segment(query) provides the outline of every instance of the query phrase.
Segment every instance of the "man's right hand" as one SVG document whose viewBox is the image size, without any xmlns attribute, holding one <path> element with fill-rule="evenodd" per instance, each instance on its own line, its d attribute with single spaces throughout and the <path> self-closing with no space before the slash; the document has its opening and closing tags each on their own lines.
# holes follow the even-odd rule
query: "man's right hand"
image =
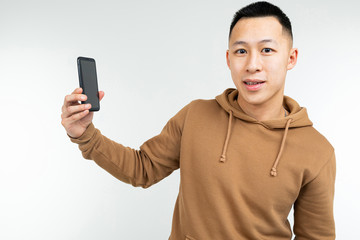
<svg viewBox="0 0 360 240">
<path fill-rule="evenodd" d="M 61 116 L 62 120 L 61 123 L 70 137 L 77 138 L 81 136 L 85 131 L 92 121 L 93 117 L 93 112 L 88 112 L 92 105 L 88 104 L 82 104 L 78 102 L 82 101 L 86 101 L 87 97 L 86 95 L 82 94 L 82 88 L 77 88 L 69 95 L 65 96 L 64 103 L 62 107 L 62 112 Z M 104 96 L 104 92 L 99 90 L 99 96 L 100 102 Z"/>
</svg>

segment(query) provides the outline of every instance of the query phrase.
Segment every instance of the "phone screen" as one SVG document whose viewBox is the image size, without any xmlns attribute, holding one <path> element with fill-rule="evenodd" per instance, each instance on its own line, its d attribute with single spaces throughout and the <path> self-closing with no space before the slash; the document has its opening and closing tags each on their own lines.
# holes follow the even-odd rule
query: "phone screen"
<svg viewBox="0 0 360 240">
<path fill-rule="evenodd" d="M 96 67 L 95 60 L 91 58 L 79 57 L 77 61 L 78 63 L 78 69 L 80 86 L 83 90 L 83 94 L 87 95 L 87 100 L 82 102 L 83 103 L 90 103 L 91 107 L 90 111 L 98 111 L 100 108 L 98 90 Z"/>
</svg>

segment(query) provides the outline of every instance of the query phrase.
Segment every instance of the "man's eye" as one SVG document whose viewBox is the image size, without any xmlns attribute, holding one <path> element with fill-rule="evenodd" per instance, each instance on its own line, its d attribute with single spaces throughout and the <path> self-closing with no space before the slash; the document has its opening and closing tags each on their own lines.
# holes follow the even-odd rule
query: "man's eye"
<svg viewBox="0 0 360 240">
<path fill-rule="evenodd" d="M 269 48 L 265 48 L 262 50 L 266 53 L 271 53 L 273 50 Z"/>
<path fill-rule="evenodd" d="M 240 49 L 235 52 L 238 53 L 242 54 L 246 53 L 246 50 L 244 49 Z"/>
</svg>

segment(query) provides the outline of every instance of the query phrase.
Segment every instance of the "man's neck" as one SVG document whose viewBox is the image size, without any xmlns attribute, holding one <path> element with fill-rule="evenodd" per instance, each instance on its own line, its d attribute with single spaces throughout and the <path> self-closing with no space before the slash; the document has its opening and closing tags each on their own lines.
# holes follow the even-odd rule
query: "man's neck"
<svg viewBox="0 0 360 240">
<path fill-rule="evenodd" d="M 254 104 L 250 104 L 242 99 L 243 98 L 238 97 L 237 101 L 242 110 L 248 115 L 258 120 L 259 121 L 264 121 L 272 119 L 277 119 L 285 117 L 285 111 L 287 116 L 289 113 L 284 109 L 283 104 L 283 95 L 281 98 L 279 97 L 270 100 L 264 103 L 255 105 Z"/>
</svg>

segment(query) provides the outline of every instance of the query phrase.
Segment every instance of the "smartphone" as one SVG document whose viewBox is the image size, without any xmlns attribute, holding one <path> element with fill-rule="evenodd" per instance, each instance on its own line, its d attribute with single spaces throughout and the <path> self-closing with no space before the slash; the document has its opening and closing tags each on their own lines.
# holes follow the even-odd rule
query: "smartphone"
<svg viewBox="0 0 360 240">
<path fill-rule="evenodd" d="M 98 90 L 98 86 L 96 68 L 95 60 L 92 58 L 83 57 L 79 57 L 78 56 L 77 61 L 79 80 L 79 84 L 82 89 L 83 89 L 83 94 L 87 95 L 87 100 L 81 102 L 82 104 L 86 103 L 90 103 L 92 108 L 88 110 L 91 111 L 99 111 L 100 109 L 99 97 Z"/>
</svg>

